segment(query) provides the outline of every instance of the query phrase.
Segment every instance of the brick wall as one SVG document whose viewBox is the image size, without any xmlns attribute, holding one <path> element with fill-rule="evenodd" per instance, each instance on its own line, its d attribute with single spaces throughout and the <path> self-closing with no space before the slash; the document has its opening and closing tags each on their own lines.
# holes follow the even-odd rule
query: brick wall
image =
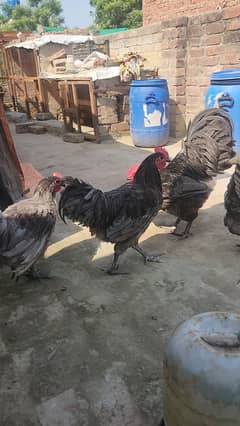
<svg viewBox="0 0 240 426">
<path fill-rule="evenodd" d="M 143 0 L 143 17 L 144 25 L 146 25 L 170 19 L 174 17 L 185 16 L 190 16 L 197 15 L 209 12 L 219 11 L 235 6 L 239 6 L 239 0 L 180 0 L 176 1 L 170 0 Z"/>
<path fill-rule="evenodd" d="M 187 43 L 188 45 L 185 70 L 186 74 L 186 104 L 185 117 L 187 121 L 192 117 L 204 106 L 204 96 L 209 83 L 209 78 L 212 72 L 225 69 L 240 67 L 240 51 L 239 47 L 240 37 L 240 6 L 224 9 L 220 12 L 211 13 L 189 18 L 188 21 L 188 32 Z"/>
<path fill-rule="evenodd" d="M 136 51 L 146 58 L 145 67 L 150 68 L 159 67 L 159 76 L 167 79 L 170 95 L 170 114 L 171 124 L 170 129 L 171 135 L 178 138 L 184 136 L 186 124 L 197 112 L 204 108 L 204 100 L 206 91 L 209 84 L 211 74 L 215 71 L 231 68 L 240 67 L 240 4 L 237 0 L 238 6 L 228 7 L 216 12 L 198 15 L 189 18 L 185 17 L 176 18 L 172 20 L 149 25 L 141 28 L 120 33 L 109 36 L 110 46 L 110 56 L 118 57 L 130 51 Z M 195 0 L 191 2 L 196 4 Z"/>
</svg>

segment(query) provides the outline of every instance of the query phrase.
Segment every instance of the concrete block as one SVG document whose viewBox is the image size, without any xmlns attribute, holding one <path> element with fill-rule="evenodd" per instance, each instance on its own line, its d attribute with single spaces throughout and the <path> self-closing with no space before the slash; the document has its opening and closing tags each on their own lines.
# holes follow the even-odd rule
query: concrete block
<svg viewBox="0 0 240 426">
<path fill-rule="evenodd" d="M 26 113 L 17 112 L 13 111 L 15 112 L 6 112 L 6 116 L 9 122 L 17 123 L 21 123 L 29 121 Z"/>
<path fill-rule="evenodd" d="M 27 121 L 29 122 L 17 123 L 16 123 L 15 127 L 16 133 L 20 134 L 24 133 L 28 133 L 29 131 L 29 127 L 35 124 L 33 121 Z"/>
<path fill-rule="evenodd" d="M 56 136 L 61 136 L 63 135 L 65 131 L 65 127 L 63 123 L 59 121 L 55 120 L 45 120 L 43 124 L 46 129 L 47 129 L 48 133 L 49 133 Z"/>
<path fill-rule="evenodd" d="M 65 142 L 74 143 L 79 143 L 84 142 L 84 135 L 81 133 L 66 133 L 63 135 L 63 139 Z"/>
<path fill-rule="evenodd" d="M 53 115 L 49 112 L 40 112 L 42 113 L 37 113 L 36 115 L 36 119 L 42 121 L 46 120 L 50 120 L 53 119 Z"/>
<path fill-rule="evenodd" d="M 104 136 L 102 137 L 109 135 L 110 129 L 111 126 L 109 125 L 99 125 L 99 130 L 100 136 Z"/>
<path fill-rule="evenodd" d="M 129 130 L 129 123 L 125 121 L 124 121 L 114 124 L 111 125 L 111 132 L 113 133 L 117 133 L 128 132 Z"/>
<path fill-rule="evenodd" d="M 38 135 L 46 133 L 47 129 L 43 126 L 35 124 L 33 125 L 28 126 L 28 129 L 29 133 L 36 134 Z"/>
</svg>

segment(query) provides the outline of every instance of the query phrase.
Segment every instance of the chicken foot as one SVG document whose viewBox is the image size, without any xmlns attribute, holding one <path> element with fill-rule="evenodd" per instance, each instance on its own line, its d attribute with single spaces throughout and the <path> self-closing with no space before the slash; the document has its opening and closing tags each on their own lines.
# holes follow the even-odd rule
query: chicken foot
<svg viewBox="0 0 240 426">
<path fill-rule="evenodd" d="M 32 265 L 24 274 L 26 276 L 30 279 L 49 279 L 49 277 L 48 275 L 41 272 L 36 266 Z"/>
<path fill-rule="evenodd" d="M 118 263 L 118 259 L 120 255 L 120 253 L 116 253 L 115 251 L 113 261 L 110 267 L 106 270 L 103 271 L 107 272 L 110 275 L 127 275 L 130 273 L 126 272 L 118 272 L 119 265 Z"/>
<path fill-rule="evenodd" d="M 161 263 L 160 258 L 163 254 L 155 255 L 148 255 L 142 250 L 138 244 L 136 244 L 131 247 L 138 252 L 138 253 L 142 255 L 144 259 L 144 263 L 146 264 L 148 262 L 154 262 Z"/>
</svg>

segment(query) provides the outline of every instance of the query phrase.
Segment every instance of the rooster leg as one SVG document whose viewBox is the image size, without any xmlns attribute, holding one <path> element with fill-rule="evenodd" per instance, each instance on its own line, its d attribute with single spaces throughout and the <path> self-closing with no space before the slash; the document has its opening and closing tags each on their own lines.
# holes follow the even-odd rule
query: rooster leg
<svg viewBox="0 0 240 426">
<path fill-rule="evenodd" d="M 176 235 L 180 237 L 179 239 L 184 239 L 188 238 L 191 234 L 190 231 L 192 224 L 193 221 L 189 221 L 191 222 L 188 222 L 185 229 L 183 233 L 180 234 L 180 233 L 175 232 L 174 235 Z"/>
<path fill-rule="evenodd" d="M 106 272 L 110 275 L 118 274 L 118 272 L 117 272 L 119 267 L 118 262 L 119 254 L 115 252 L 114 255 L 112 264 L 108 270 Z"/>
<path fill-rule="evenodd" d="M 178 217 L 176 220 L 175 225 L 173 226 L 177 227 L 178 225 L 181 221 L 182 220 Z"/>
<path fill-rule="evenodd" d="M 181 221 L 182 220 L 178 217 L 175 222 L 174 226 L 175 228 L 171 233 L 171 235 L 179 235 L 177 232 L 177 227 Z"/>
<path fill-rule="evenodd" d="M 142 250 L 138 244 L 136 244 L 131 247 L 138 252 L 138 253 L 142 255 L 144 259 L 144 263 L 146 264 L 148 262 L 154 262 L 161 263 L 160 259 L 159 259 L 162 254 L 156 255 L 148 255 Z"/>
<path fill-rule="evenodd" d="M 119 266 L 118 262 L 119 256 L 128 248 L 121 244 L 115 244 L 114 249 L 114 255 L 112 264 L 108 270 L 106 272 L 110 275 L 126 275 L 129 273 L 119 272 L 118 271 Z"/>
</svg>

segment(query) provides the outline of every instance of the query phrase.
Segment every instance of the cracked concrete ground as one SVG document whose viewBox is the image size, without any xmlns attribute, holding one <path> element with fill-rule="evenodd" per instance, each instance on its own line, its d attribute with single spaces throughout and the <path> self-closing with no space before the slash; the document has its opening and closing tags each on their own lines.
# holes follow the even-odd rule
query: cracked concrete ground
<svg viewBox="0 0 240 426">
<path fill-rule="evenodd" d="M 230 235 L 223 225 L 223 195 L 232 169 L 218 179 L 213 193 L 192 228 L 193 236 L 187 240 L 179 241 L 170 234 L 171 227 L 159 227 L 164 223 L 172 224 L 176 219 L 160 214 L 142 237 L 142 246 L 151 253 L 165 252 L 161 263 L 144 265 L 140 256 L 130 249 L 121 260 L 121 268 L 131 274 L 111 277 L 104 274 L 101 269 L 111 262 L 112 246 L 92 238 L 87 230 L 71 224 L 66 225 L 59 221 L 42 265 L 52 271 L 50 280 L 11 282 L 8 271 L 1 272 L 0 284 L 0 426 L 157 426 L 162 413 L 162 395 L 163 389 L 162 362 L 164 345 L 175 327 L 182 321 L 197 313 L 215 310 L 239 312 L 240 280 L 239 262 L 240 250 L 235 244 L 239 238 Z M 65 143 L 59 138 L 48 135 L 16 135 L 11 127 L 17 150 L 22 161 L 30 162 L 45 176 L 57 171 L 86 179 L 96 186 L 106 190 L 122 183 L 130 166 L 142 160 L 149 151 L 132 147 L 127 136 L 118 141 L 107 141 L 98 146 L 92 143 L 74 144 Z M 171 155 L 179 150 L 179 143 L 168 146 Z"/>
</svg>

